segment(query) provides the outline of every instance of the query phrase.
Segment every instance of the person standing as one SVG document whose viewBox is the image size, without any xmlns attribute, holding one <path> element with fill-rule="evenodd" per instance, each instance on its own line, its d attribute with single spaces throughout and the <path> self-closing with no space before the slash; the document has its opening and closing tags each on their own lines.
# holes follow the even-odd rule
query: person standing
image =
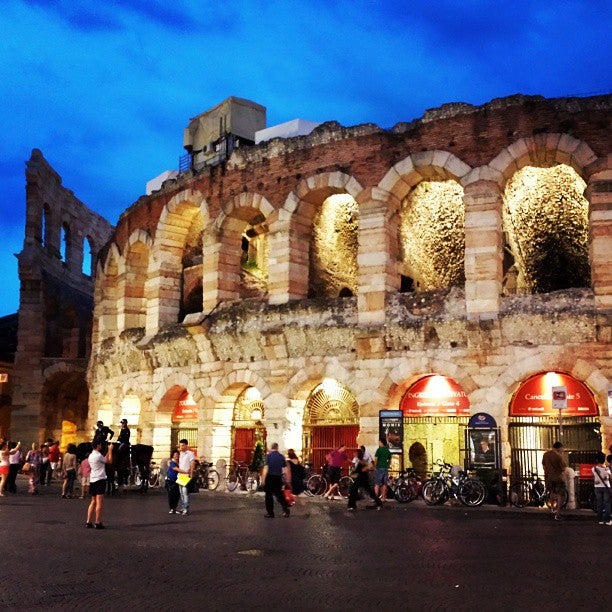
<svg viewBox="0 0 612 612">
<path fill-rule="evenodd" d="M 47 479 L 50 478 L 49 472 L 50 468 L 49 459 L 49 442 L 44 442 L 41 446 L 41 459 L 39 475 L 40 486 L 45 486 L 47 483 Z"/>
<path fill-rule="evenodd" d="M 545 476 L 545 484 L 549 492 L 551 504 L 551 509 L 554 514 L 554 519 L 558 521 L 562 520 L 561 513 L 565 491 L 565 486 L 563 476 L 567 464 L 562 454 L 563 444 L 558 441 L 554 443 L 552 448 L 545 452 L 542 458 L 542 464 Z"/>
<path fill-rule="evenodd" d="M 363 448 L 359 448 L 357 452 L 356 460 L 353 473 L 353 482 L 350 487 L 349 491 L 348 510 L 353 512 L 357 507 L 357 500 L 359 496 L 359 490 L 362 489 L 368 493 L 375 503 L 375 507 L 379 510 L 382 505 L 382 501 L 372 488 L 369 481 L 369 477 L 371 462 L 365 460 Z"/>
<path fill-rule="evenodd" d="M 81 481 L 81 492 L 80 499 L 87 497 L 89 493 L 90 483 L 91 468 L 89 462 L 89 452 L 81 462 L 78 471 L 80 473 Z"/>
<path fill-rule="evenodd" d="M 71 444 L 68 445 L 66 453 L 64 455 L 62 467 L 62 472 L 64 479 L 62 487 L 62 498 L 72 498 L 74 493 L 74 483 L 76 479 L 77 469 L 76 448 L 75 444 Z"/>
<path fill-rule="evenodd" d="M 611 515 L 611 502 L 612 498 L 611 494 L 612 478 L 610 470 L 605 464 L 606 458 L 603 452 L 597 452 L 596 460 L 597 465 L 593 466 L 592 470 L 594 478 L 594 489 L 596 498 L 597 516 L 599 524 L 604 525 L 612 526 Z"/>
<path fill-rule="evenodd" d="M 91 470 L 90 477 L 90 493 L 92 498 L 88 507 L 86 524 L 86 528 L 104 529 L 105 528 L 101 521 L 103 504 L 106 488 L 106 462 L 112 462 L 112 445 L 107 445 L 97 438 L 92 444 L 94 448 L 89 456 L 89 462 Z"/>
<path fill-rule="evenodd" d="M 383 501 L 386 500 L 389 467 L 391 462 L 391 453 L 388 447 L 386 438 L 382 437 L 379 440 L 379 445 L 375 453 L 374 459 L 375 467 L 375 489 L 376 497 Z"/>
<path fill-rule="evenodd" d="M 178 485 L 177 480 L 179 469 L 179 456 L 180 454 L 178 450 L 174 450 L 168 463 L 165 481 L 165 487 L 167 491 L 169 510 L 169 514 L 173 514 L 177 513 L 177 508 L 180 497 L 179 485 Z"/>
<path fill-rule="evenodd" d="M 330 484 L 324 496 L 324 498 L 331 500 L 335 500 L 335 493 L 338 492 L 342 466 L 348 459 L 345 445 L 341 445 L 337 449 L 330 452 L 327 458 L 328 463 L 327 476 Z"/>
<path fill-rule="evenodd" d="M 10 456 L 19 451 L 21 443 L 19 442 L 11 449 L 8 441 L 3 441 L 0 445 L 0 496 L 4 496 L 4 490 L 9 476 Z"/>
<path fill-rule="evenodd" d="M 278 451 L 278 443 L 274 442 L 271 446 L 271 452 L 267 455 L 262 474 L 262 484 L 264 485 L 265 495 L 266 518 L 274 518 L 274 496 L 283 509 L 283 516 L 287 518 L 290 516 L 290 510 L 285 500 L 282 489 L 283 485 L 283 473 L 285 473 L 287 486 L 291 486 L 291 473 L 284 456 Z"/>
<path fill-rule="evenodd" d="M 300 462 L 299 458 L 293 449 L 288 449 L 287 454 L 287 461 L 291 474 L 291 489 L 293 494 L 297 496 L 304 492 L 304 482 L 306 474 L 304 466 Z"/>
<path fill-rule="evenodd" d="M 14 494 L 17 492 L 16 482 L 17 476 L 23 463 L 23 454 L 19 448 L 17 451 L 10 455 L 9 462 L 9 472 L 7 482 L 7 491 Z M 9 447 L 12 451 L 16 446 L 16 442 L 10 442 Z"/>
<path fill-rule="evenodd" d="M 26 456 L 26 463 L 28 463 L 30 467 L 29 474 L 29 494 L 39 494 L 39 486 L 40 470 L 42 459 L 42 454 L 38 447 L 37 443 L 33 442 L 31 447 Z"/>
<path fill-rule="evenodd" d="M 54 442 L 49 438 L 49 451 L 48 453 L 49 467 L 46 484 L 50 486 L 53 475 L 57 473 L 56 471 L 60 460 L 60 456 L 59 441 Z"/>
<path fill-rule="evenodd" d="M 196 460 L 194 452 L 189 448 L 187 439 L 181 439 L 179 442 L 179 468 L 178 473 L 188 474 L 190 478 L 192 478 Z M 188 486 L 179 485 L 179 490 L 182 507 L 182 509 L 179 513 L 186 517 L 189 513 L 190 502 L 189 495 Z"/>
</svg>

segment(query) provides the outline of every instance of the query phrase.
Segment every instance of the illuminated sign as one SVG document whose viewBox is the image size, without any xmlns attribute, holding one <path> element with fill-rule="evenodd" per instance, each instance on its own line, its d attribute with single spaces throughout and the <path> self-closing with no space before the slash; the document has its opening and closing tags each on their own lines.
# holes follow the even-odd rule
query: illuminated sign
<svg viewBox="0 0 612 612">
<path fill-rule="evenodd" d="M 198 408 L 196 403 L 191 396 L 188 391 L 184 391 L 177 402 L 172 417 L 172 423 L 187 421 L 197 421 L 198 417 Z"/>
<path fill-rule="evenodd" d="M 400 408 L 405 416 L 470 416 L 470 403 L 468 397 L 459 384 L 452 379 L 438 375 L 431 375 L 422 378 L 412 385 L 404 395 L 401 401 Z"/>
<path fill-rule="evenodd" d="M 9 382 L 8 381 L 8 373 L 2 372 L 0 372 L 0 384 Z"/>
<path fill-rule="evenodd" d="M 558 409 L 553 409 L 553 387 L 566 387 L 565 398 L 568 407 L 562 411 L 564 416 L 598 416 L 599 412 L 592 394 L 584 384 L 568 375 L 555 372 L 537 374 L 530 378 L 519 387 L 510 403 L 510 416 L 558 416 Z M 555 402 L 563 400 L 558 395 Z"/>
</svg>

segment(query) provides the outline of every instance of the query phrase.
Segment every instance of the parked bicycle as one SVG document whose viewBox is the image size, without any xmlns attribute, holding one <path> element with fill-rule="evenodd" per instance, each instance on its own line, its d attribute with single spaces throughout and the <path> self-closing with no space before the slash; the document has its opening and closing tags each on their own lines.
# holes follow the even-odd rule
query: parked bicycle
<svg viewBox="0 0 612 612">
<path fill-rule="evenodd" d="M 154 462 L 151 462 L 150 466 L 150 470 L 148 480 L 149 486 L 155 488 L 155 487 L 164 486 L 165 482 L 165 476 L 162 472 L 161 467 Z"/>
<path fill-rule="evenodd" d="M 415 500 L 421 492 L 423 484 L 421 480 L 416 474 L 413 468 L 409 468 L 406 470 L 402 470 L 398 476 L 389 479 L 388 487 L 397 501 L 401 503 L 406 503 Z"/>
<path fill-rule="evenodd" d="M 305 491 L 308 495 L 315 496 L 323 495 L 328 488 L 328 482 L 321 472 L 321 474 L 313 474 L 306 480 Z M 349 475 L 344 475 L 339 479 L 338 488 L 339 494 L 344 498 L 348 498 L 350 487 L 354 481 Z"/>
<path fill-rule="evenodd" d="M 439 473 L 435 476 L 424 483 L 422 491 L 424 500 L 429 505 L 435 505 L 444 503 L 451 498 L 457 499 L 466 506 L 474 507 L 479 506 L 484 503 L 486 496 L 486 490 L 482 482 L 475 478 L 471 477 L 463 470 L 454 470 L 453 465 L 441 461 L 436 462 L 440 467 Z"/>
<path fill-rule="evenodd" d="M 260 483 L 259 474 L 250 471 L 249 465 L 245 463 L 234 462 L 234 467 L 231 468 L 226 478 L 226 487 L 228 491 L 233 492 L 240 486 L 240 488 L 247 491 L 252 494 L 258 490 Z"/>
<path fill-rule="evenodd" d="M 196 464 L 193 475 L 197 487 L 200 489 L 216 490 L 219 484 L 220 478 L 219 474 L 216 469 L 213 468 L 213 463 L 200 461 Z"/>
<path fill-rule="evenodd" d="M 550 494 L 543 481 L 535 471 L 529 471 L 530 476 L 514 483 L 510 486 L 508 496 L 509 500 L 515 507 L 522 508 L 526 506 L 532 506 L 543 507 L 544 505 L 551 506 Z M 564 488 L 562 496 L 562 508 L 566 507 L 568 500 L 568 493 Z"/>
</svg>

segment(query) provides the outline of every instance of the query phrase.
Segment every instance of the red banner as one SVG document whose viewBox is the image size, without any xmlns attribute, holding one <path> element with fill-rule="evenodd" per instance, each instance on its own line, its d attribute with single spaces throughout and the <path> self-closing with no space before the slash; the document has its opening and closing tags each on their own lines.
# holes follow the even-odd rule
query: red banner
<svg viewBox="0 0 612 612">
<path fill-rule="evenodd" d="M 470 416 L 470 403 L 468 397 L 459 384 L 452 379 L 438 375 L 431 375 L 422 378 L 412 385 L 404 395 L 400 404 L 400 408 L 405 416 Z"/>
<path fill-rule="evenodd" d="M 172 423 L 187 421 L 198 421 L 198 408 L 196 403 L 191 396 L 188 391 L 185 391 L 179 398 L 173 412 L 172 419 Z"/>
<path fill-rule="evenodd" d="M 599 411 L 592 394 L 584 384 L 567 374 L 552 372 L 535 375 L 521 385 L 512 398 L 509 412 L 510 416 L 558 416 L 559 411 L 552 408 L 552 387 L 565 386 L 567 390 L 567 408 L 561 411 L 563 416 L 598 416 Z"/>
</svg>

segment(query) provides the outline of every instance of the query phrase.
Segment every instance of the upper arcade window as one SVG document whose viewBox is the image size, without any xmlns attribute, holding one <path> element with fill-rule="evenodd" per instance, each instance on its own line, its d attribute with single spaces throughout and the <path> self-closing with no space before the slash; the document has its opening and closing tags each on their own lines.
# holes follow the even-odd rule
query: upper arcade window
<svg viewBox="0 0 612 612">
<path fill-rule="evenodd" d="M 249 297 L 263 298 L 267 295 L 268 277 L 268 227 L 261 215 L 260 218 L 254 218 L 244 229 L 241 240 L 241 257 L 240 296 L 244 298 Z"/>
<path fill-rule="evenodd" d="M 464 280 L 464 251 L 465 247 L 463 189 L 455 180 L 422 181 L 413 188 L 402 203 L 400 214 L 400 273 L 402 277 L 401 291 L 428 291 L 463 284 Z"/>
<path fill-rule="evenodd" d="M 71 258 L 70 231 L 69 226 L 65 223 L 61 225 L 60 246 L 60 259 L 65 263 L 69 263 Z"/>
<path fill-rule="evenodd" d="M 93 245 L 92 241 L 90 237 L 86 237 L 83 243 L 82 273 L 87 276 L 93 277 L 94 273 L 93 268 Z"/>
<path fill-rule="evenodd" d="M 588 202 L 584 197 L 585 182 L 570 166 L 558 165 L 550 168 L 525 167 L 515 173 L 506 185 L 503 218 L 505 233 L 508 246 L 514 258 L 514 264 L 509 271 L 516 275 L 516 279 L 512 279 L 518 293 L 544 293 L 574 287 L 585 287 L 590 285 L 590 271 L 588 255 Z"/>
<path fill-rule="evenodd" d="M 342 297 L 357 294 L 358 282 L 357 262 L 358 244 L 358 206 L 353 197 L 347 194 L 334 194 L 325 199 L 313 220 L 309 270 L 308 297 Z"/>
</svg>

